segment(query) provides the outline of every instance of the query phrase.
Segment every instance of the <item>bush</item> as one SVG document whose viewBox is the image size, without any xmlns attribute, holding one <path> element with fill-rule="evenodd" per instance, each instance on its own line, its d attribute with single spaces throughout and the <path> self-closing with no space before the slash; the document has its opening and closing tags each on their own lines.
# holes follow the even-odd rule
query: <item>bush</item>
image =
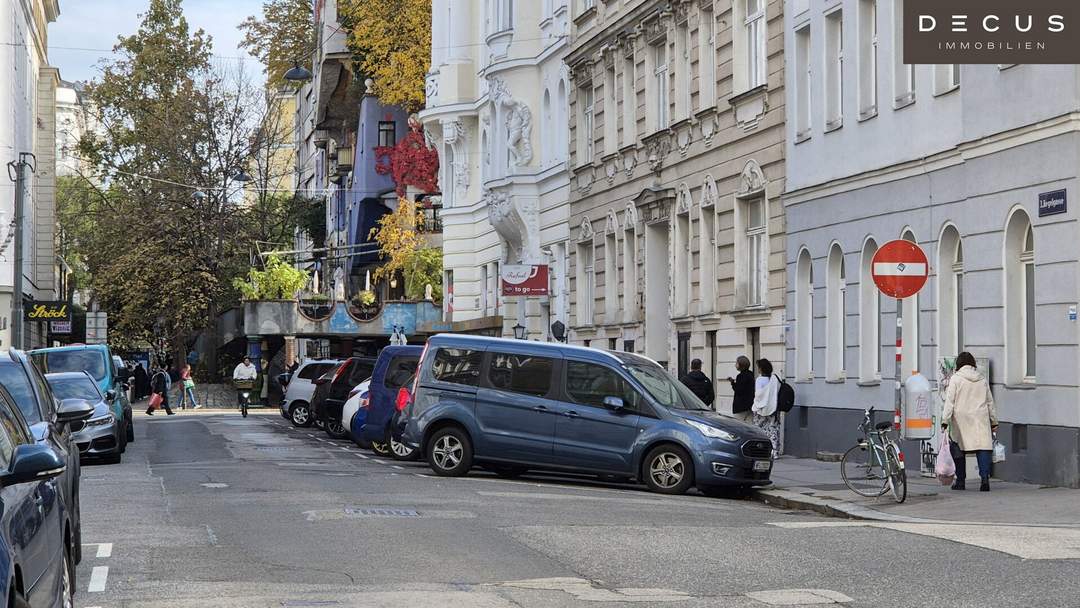
<svg viewBox="0 0 1080 608">
<path fill-rule="evenodd" d="M 304 271 L 300 270 L 285 262 L 276 256 L 269 256 L 263 270 L 253 269 L 249 271 L 247 281 L 239 278 L 234 280 L 234 287 L 239 290 L 244 300 L 270 300 L 291 299 L 295 297 L 296 292 L 302 289 L 308 282 L 308 276 Z"/>
</svg>

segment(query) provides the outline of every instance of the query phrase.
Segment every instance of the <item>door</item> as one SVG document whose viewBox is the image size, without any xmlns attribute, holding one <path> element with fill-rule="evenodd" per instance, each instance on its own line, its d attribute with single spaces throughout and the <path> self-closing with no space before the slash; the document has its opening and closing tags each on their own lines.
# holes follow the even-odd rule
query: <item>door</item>
<svg viewBox="0 0 1080 608">
<path fill-rule="evenodd" d="M 486 369 L 486 377 L 477 393 L 476 417 L 482 436 L 478 438 L 477 453 L 485 457 L 543 464 L 550 463 L 559 403 L 551 397 L 558 360 L 552 357 L 523 353 L 490 352 Z"/>
<path fill-rule="evenodd" d="M 366 425 L 372 425 L 375 429 L 386 430 L 395 411 L 395 402 L 398 392 L 415 373 L 418 365 L 418 354 L 401 354 L 392 357 L 381 377 L 377 374 L 373 377 L 372 384 L 369 390 L 370 402 Z"/>
<path fill-rule="evenodd" d="M 644 403 L 642 397 L 616 370 L 600 364 L 582 361 L 566 360 L 564 364 L 566 401 L 562 402 L 562 409 L 556 423 L 554 449 L 555 460 L 557 464 L 588 469 L 624 473 L 633 473 L 633 449 L 638 436 L 639 412 Z M 615 411 L 604 405 L 605 397 L 619 397 L 625 402 L 623 411 Z"/>
</svg>

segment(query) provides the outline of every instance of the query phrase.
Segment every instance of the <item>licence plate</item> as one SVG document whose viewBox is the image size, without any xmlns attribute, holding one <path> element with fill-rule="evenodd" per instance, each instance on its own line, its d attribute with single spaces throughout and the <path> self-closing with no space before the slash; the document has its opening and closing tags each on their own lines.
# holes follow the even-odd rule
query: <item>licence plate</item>
<svg viewBox="0 0 1080 608">
<path fill-rule="evenodd" d="M 768 461 L 755 461 L 753 467 L 753 471 L 761 472 L 770 471 L 772 462 Z"/>
</svg>

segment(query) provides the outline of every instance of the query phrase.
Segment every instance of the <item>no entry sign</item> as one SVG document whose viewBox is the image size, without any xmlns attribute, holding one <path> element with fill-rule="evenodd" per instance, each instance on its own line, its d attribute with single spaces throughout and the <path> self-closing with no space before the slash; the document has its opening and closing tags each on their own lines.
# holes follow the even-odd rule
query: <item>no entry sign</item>
<svg viewBox="0 0 1080 608">
<path fill-rule="evenodd" d="M 904 240 L 894 240 L 885 244 L 877 251 L 872 260 L 872 277 L 879 290 L 886 295 L 899 299 L 908 298 L 918 293 L 926 283 L 929 267 L 926 255 L 917 244 Z"/>
</svg>

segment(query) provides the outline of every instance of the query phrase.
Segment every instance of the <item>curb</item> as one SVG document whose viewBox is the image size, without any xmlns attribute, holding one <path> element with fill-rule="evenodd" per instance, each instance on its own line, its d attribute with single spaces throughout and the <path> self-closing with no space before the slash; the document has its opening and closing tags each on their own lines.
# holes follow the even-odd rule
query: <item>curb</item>
<svg viewBox="0 0 1080 608">
<path fill-rule="evenodd" d="M 770 489 L 754 491 L 753 499 L 767 505 L 783 509 L 812 511 L 830 517 L 845 519 L 872 521 L 883 521 L 901 523 L 938 523 L 933 520 L 888 514 L 866 507 L 845 501 L 827 500 L 783 489 Z"/>
</svg>

